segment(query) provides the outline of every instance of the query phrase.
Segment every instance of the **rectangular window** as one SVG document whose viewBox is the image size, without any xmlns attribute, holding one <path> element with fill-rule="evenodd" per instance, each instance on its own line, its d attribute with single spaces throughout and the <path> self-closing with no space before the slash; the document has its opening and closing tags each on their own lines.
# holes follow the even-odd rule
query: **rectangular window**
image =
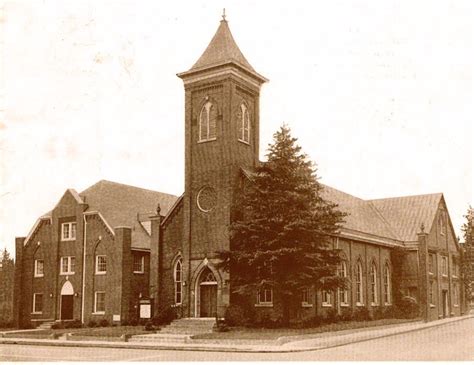
<svg viewBox="0 0 474 365">
<path fill-rule="evenodd" d="M 434 293 L 433 295 L 434 287 L 434 283 L 435 282 L 431 281 L 429 287 L 429 300 L 430 306 L 434 307 Z"/>
<path fill-rule="evenodd" d="M 458 288 L 457 284 L 455 282 L 453 285 L 453 302 L 454 306 L 458 306 L 459 305 Z"/>
<path fill-rule="evenodd" d="M 434 274 L 435 273 L 434 270 L 434 254 L 429 254 L 429 272 L 430 274 Z"/>
<path fill-rule="evenodd" d="M 96 258 L 96 274 L 105 274 L 107 269 L 106 256 L 104 255 L 97 255 Z"/>
<path fill-rule="evenodd" d="M 60 274 L 63 275 L 71 275 L 75 273 L 75 257 L 68 256 L 70 257 L 61 257 L 60 266 Z"/>
<path fill-rule="evenodd" d="M 95 294 L 94 309 L 94 313 L 105 313 L 105 292 L 103 291 L 96 291 Z"/>
<path fill-rule="evenodd" d="M 441 273 L 443 276 L 447 276 L 448 274 L 448 269 L 447 258 L 446 256 L 442 256 L 441 259 Z"/>
<path fill-rule="evenodd" d="M 134 254 L 133 257 L 133 272 L 136 273 L 144 273 L 144 255 L 140 254 Z"/>
<path fill-rule="evenodd" d="M 331 291 L 329 291 L 323 290 L 322 295 L 322 306 L 324 307 L 328 307 L 332 306 L 332 295 Z"/>
<path fill-rule="evenodd" d="M 312 306 L 310 296 L 310 292 L 309 288 L 306 288 L 302 290 L 302 306 L 306 306 L 307 307 Z"/>
<path fill-rule="evenodd" d="M 257 300 L 258 305 L 273 305 L 273 292 L 271 288 L 263 288 L 258 291 Z"/>
<path fill-rule="evenodd" d="M 34 293 L 33 296 L 33 313 L 37 314 L 41 314 L 42 313 L 43 303 L 43 294 L 41 293 Z"/>
<path fill-rule="evenodd" d="M 43 277 L 44 275 L 44 261 L 41 259 L 37 259 L 39 260 L 35 260 L 35 265 L 34 276 L 37 277 Z"/>
<path fill-rule="evenodd" d="M 68 241 L 75 240 L 76 238 L 76 223 L 74 222 L 67 222 L 69 223 L 64 223 L 62 224 L 61 235 L 61 240 L 64 241 Z"/>
</svg>

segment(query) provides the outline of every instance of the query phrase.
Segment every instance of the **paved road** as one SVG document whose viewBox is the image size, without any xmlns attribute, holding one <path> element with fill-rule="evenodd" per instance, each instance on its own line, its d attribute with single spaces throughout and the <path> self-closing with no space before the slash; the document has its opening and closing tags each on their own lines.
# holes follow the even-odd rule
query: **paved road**
<svg viewBox="0 0 474 365">
<path fill-rule="evenodd" d="M 8 345 L 0 345 L 0 360 L 7 361 L 59 361 L 63 360 L 78 361 L 113 361 L 117 360 L 130 361 L 190 361 L 195 360 L 208 361 L 212 360 L 221 361 L 239 361 L 249 360 L 258 361 L 297 360 L 301 361 L 308 360 L 399 360 L 474 360 L 474 318 L 447 324 L 439 327 L 348 345 L 322 350 L 283 354 L 271 353 L 227 353 L 196 351 L 143 350 L 65 347 Z"/>
</svg>

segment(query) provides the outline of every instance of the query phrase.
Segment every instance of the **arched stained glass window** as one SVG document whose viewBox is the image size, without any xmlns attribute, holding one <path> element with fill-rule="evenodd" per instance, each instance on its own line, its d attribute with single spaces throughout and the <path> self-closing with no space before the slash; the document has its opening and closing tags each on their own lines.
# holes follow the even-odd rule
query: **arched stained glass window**
<svg viewBox="0 0 474 365">
<path fill-rule="evenodd" d="M 377 279 L 377 268 L 375 263 L 374 262 L 371 264 L 370 275 L 370 279 L 371 299 L 371 304 L 373 305 L 377 305 L 378 303 Z"/>
<path fill-rule="evenodd" d="M 358 305 L 363 305 L 364 302 L 363 297 L 363 272 L 362 265 L 361 261 L 358 261 L 356 267 L 356 301 Z"/>
<path fill-rule="evenodd" d="M 241 109 L 240 118 L 241 116 L 240 125 L 239 136 L 239 140 L 246 143 L 250 143 L 250 119 L 248 109 L 245 104 L 241 104 L 240 109 Z"/>
</svg>

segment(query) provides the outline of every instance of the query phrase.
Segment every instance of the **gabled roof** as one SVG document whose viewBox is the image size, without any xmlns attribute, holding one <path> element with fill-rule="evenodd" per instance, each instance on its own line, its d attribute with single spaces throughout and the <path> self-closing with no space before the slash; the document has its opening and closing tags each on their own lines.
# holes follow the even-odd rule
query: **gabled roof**
<svg viewBox="0 0 474 365">
<path fill-rule="evenodd" d="M 400 239 L 406 242 L 412 242 L 417 241 L 417 234 L 420 230 L 422 223 L 425 228 L 425 232 L 430 232 L 442 197 L 442 193 L 436 193 L 430 194 L 410 196 L 399 197 L 371 200 L 367 201 L 373 205 L 389 223 Z"/>
<path fill-rule="evenodd" d="M 345 222 L 343 225 L 345 228 L 360 232 L 368 233 L 376 236 L 389 238 L 397 240 L 400 238 L 398 236 L 394 231 L 391 226 L 377 210 L 369 202 L 328 186 L 321 183 L 323 187 L 322 194 L 323 199 L 338 205 L 338 210 L 349 214 L 344 218 Z"/>
<path fill-rule="evenodd" d="M 177 199 L 177 197 L 173 195 L 140 188 L 104 180 L 101 180 L 79 194 L 88 206 L 87 211 L 95 211 L 100 212 L 108 224 L 113 228 L 120 226 L 126 226 L 132 228 L 132 248 L 149 248 L 150 242 L 150 237 L 147 231 L 146 215 L 155 214 L 158 203 L 160 204 L 162 215 L 166 215 L 168 211 Z"/>
<path fill-rule="evenodd" d="M 219 64 L 230 62 L 234 62 L 251 71 L 256 72 L 241 52 L 234 39 L 229 28 L 227 20 L 220 20 L 220 25 L 208 46 L 197 62 L 193 65 L 190 71 L 210 67 Z"/>
</svg>

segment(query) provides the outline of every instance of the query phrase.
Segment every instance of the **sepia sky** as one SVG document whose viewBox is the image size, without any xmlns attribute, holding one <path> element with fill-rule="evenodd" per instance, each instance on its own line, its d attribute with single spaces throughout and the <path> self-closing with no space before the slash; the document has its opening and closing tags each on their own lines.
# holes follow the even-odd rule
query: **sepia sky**
<svg viewBox="0 0 474 365">
<path fill-rule="evenodd" d="M 178 195 L 184 191 L 184 95 L 182 82 L 175 74 L 188 70 L 203 52 L 217 29 L 222 11 L 225 6 L 230 28 L 240 49 L 255 69 L 271 81 L 261 89 L 261 159 L 273 134 L 283 122 L 287 123 L 303 148 L 317 164 L 322 182 L 361 198 L 375 198 L 443 192 L 457 235 L 469 204 L 473 204 L 473 70 L 472 1 L 229 1 L 11 1 L 7 0 L 1 9 L 0 22 L 0 108 L 3 114 L 0 119 L 0 246 L 14 253 L 14 236 L 26 236 L 38 217 L 53 208 L 68 187 L 79 192 L 101 179 L 105 179 Z"/>
</svg>

